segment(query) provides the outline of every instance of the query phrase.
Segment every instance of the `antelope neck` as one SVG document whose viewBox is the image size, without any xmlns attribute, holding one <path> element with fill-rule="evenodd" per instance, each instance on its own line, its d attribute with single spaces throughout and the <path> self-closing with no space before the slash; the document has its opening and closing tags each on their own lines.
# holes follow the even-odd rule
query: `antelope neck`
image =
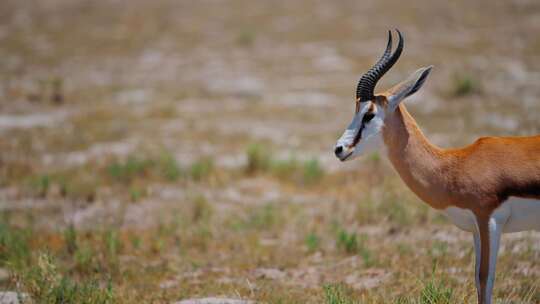
<svg viewBox="0 0 540 304">
<path fill-rule="evenodd" d="M 434 208 L 439 209 L 444 209 L 452 205 L 452 187 L 451 172 L 453 160 L 452 156 L 447 154 L 441 149 L 431 144 L 421 131 L 413 118 L 408 112 L 402 103 L 397 109 L 386 117 L 383 132 L 383 137 L 388 153 L 389 159 L 400 176 L 413 192 L 423 200 Z"/>
</svg>

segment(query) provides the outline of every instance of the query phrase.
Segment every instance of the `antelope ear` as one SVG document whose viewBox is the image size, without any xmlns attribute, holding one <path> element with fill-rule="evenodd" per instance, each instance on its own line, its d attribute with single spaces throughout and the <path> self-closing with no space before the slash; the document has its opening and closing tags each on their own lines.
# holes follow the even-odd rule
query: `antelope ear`
<svg viewBox="0 0 540 304">
<path fill-rule="evenodd" d="M 392 110 L 396 109 L 399 104 L 402 100 L 418 91 L 422 86 L 427 78 L 433 66 L 425 67 L 419 69 L 409 76 L 405 81 L 401 82 L 390 89 L 387 94 L 387 98 L 390 106 Z"/>
</svg>

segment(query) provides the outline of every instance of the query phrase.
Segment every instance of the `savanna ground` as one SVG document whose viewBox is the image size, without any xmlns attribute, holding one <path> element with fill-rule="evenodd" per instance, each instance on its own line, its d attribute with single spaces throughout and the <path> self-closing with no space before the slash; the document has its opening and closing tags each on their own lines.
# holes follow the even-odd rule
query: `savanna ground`
<svg viewBox="0 0 540 304">
<path fill-rule="evenodd" d="M 436 65 L 424 89 L 406 103 L 432 142 L 445 147 L 467 144 L 482 135 L 524 135 L 540 133 L 540 4 L 536 1 L 319 1 L 85 1 L 61 0 L 17 1 L 3 0 L 0 4 L 0 252 L 1 289 L 26 293 L 38 303 L 169 303 L 189 298 L 216 296 L 249 299 L 266 303 L 475 303 L 472 239 L 421 202 L 407 189 L 382 155 L 374 154 L 354 162 L 340 163 L 332 156 L 332 146 L 352 116 L 354 90 L 358 76 L 376 60 L 385 46 L 386 30 L 397 27 L 407 36 L 402 59 L 378 86 L 385 87 L 399 81 L 420 66 Z M 521 233 L 503 236 L 495 295 L 500 303 L 540 303 L 540 234 Z"/>
</svg>

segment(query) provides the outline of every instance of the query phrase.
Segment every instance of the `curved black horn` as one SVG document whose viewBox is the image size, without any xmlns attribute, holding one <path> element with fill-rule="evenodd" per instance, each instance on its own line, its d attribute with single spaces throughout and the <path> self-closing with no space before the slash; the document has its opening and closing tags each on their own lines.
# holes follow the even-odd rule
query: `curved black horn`
<svg viewBox="0 0 540 304">
<path fill-rule="evenodd" d="M 356 98 L 362 101 L 372 100 L 374 96 L 374 89 L 378 81 L 396 62 L 399 58 L 402 52 L 403 48 L 403 38 L 400 31 L 396 29 L 399 39 L 398 45 L 394 53 L 390 56 L 391 49 L 392 45 L 392 36 L 389 30 L 389 37 L 386 49 L 382 56 L 377 63 L 360 78 L 357 88 L 356 94 Z"/>
</svg>

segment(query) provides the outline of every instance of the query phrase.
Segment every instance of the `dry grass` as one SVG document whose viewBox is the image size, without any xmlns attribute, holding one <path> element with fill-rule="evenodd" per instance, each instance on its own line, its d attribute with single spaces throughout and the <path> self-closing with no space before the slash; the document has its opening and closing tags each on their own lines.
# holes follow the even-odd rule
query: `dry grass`
<svg viewBox="0 0 540 304">
<path fill-rule="evenodd" d="M 385 29 L 397 26 L 407 35 L 403 59 L 381 83 L 380 88 L 398 81 L 419 66 L 434 64 L 436 68 L 423 92 L 409 101 L 410 109 L 430 138 L 444 146 L 463 144 L 485 134 L 536 134 L 540 128 L 538 69 L 538 4 L 514 0 L 504 3 L 457 1 L 448 4 L 425 1 L 401 7 L 386 1 L 332 3 L 323 1 L 272 2 L 232 1 L 219 5 L 213 2 L 137 1 L 98 2 L 45 0 L 36 5 L 13 0 L 0 3 L 0 59 L 0 268 L 9 269 L 10 278 L 0 282 L 1 289 L 27 292 L 39 303 L 171 303 L 185 298 L 209 296 L 241 297 L 267 303 L 474 303 L 472 240 L 420 201 L 406 188 L 383 157 L 375 153 L 358 161 L 342 164 L 333 159 L 331 147 L 351 117 L 353 88 L 359 72 L 365 70 L 383 49 Z M 500 303 L 540 303 L 539 234 L 522 233 L 503 237 L 495 294 Z"/>
</svg>

